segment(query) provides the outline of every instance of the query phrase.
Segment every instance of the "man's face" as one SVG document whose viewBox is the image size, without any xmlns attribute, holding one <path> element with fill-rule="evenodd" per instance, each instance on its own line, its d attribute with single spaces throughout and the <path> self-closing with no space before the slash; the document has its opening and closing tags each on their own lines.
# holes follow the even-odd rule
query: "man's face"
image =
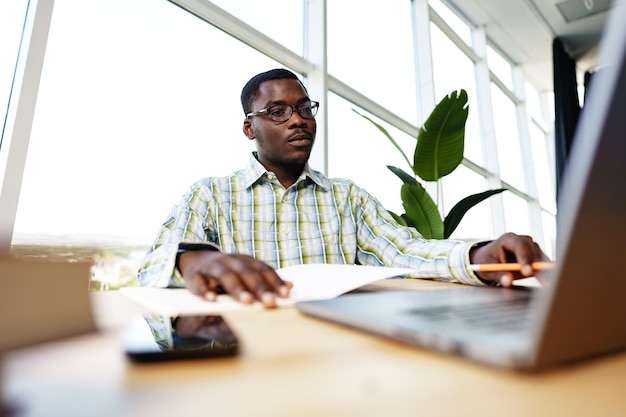
<svg viewBox="0 0 626 417">
<path fill-rule="evenodd" d="M 273 121 L 267 114 L 263 114 L 249 118 L 244 121 L 244 132 L 249 139 L 255 139 L 259 161 L 270 171 L 276 172 L 286 168 L 295 167 L 300 168 L 308 161 L 314 141 L 316 132 L 316 119 L 303 119 L 295 109 L 289 121 L 280 123 Z M 285 104 L 296 106 L 308 101 L 309 97 L 298 80 L 292 79 L 269 80 L 260 84 L 257 96 L 251 107 L 251 111 L 258 111 L 276 104 Z"/>
</svg>

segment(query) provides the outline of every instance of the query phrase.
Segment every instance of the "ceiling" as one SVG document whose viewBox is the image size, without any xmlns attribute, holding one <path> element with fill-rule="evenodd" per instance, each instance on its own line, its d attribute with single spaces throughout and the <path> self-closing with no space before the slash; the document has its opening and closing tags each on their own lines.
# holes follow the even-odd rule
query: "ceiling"
<svg viewBox="0 0 626 417">
<path fill-rule="evenodd" d="M 596 62 L 598 45 L 611 1 L 612 0 L 442 0 L 449 6 L 461 14 L 473 25 L 484 26 L 489 39 L 495 47 L 515 63 L 521 65 L 527 78 L 542 91 L 552 90 L 553 81 L 552 62 L 552 47 L 553 39 L 559 37 L 563 42 L 566 50 L 577 62 L 580 73 L 594 69 Z"/>
</svg>

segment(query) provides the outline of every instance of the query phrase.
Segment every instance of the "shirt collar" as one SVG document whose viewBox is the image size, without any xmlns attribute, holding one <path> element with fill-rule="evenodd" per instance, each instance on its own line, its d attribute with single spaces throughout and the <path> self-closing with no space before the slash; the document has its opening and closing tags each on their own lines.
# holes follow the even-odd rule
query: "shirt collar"
<svg viewBox="0 0 626 417">
<path fill-rule="evenodd" d="M 264 166 L 258 161 L 256 152 L 252 152 L 246 171 L 246 187 L 250 187 L 260 180 L 263 177 L 268 175 L 268 172 Z M 312 170 L 307 162 L 299 178 L 296 182 L 297 183 L 308 179 L 319 186 L 325 189 L 330 189 L 330 182 L 324 175 L 317 171 Z"/>
</svg>

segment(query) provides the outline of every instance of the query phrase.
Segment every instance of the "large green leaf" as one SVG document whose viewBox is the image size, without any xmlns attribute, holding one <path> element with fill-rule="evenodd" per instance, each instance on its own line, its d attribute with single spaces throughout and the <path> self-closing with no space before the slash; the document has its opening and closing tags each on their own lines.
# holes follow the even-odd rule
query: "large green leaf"
<svg viewBox="0 0 626 417">
<path fill-rule="evenodd" d="M 465 126 L 468 115 L 468 97 L 465 90 L 458 90 L 451 93 L 440 101 L 419 131 L 412 165 L 401 148 L 384 127 L 354 109 L 352 110 L 376 126 L 391 142 L 402 155 L 415 175 L 410 175 L 401 169 L 390 165 L 386 166 L 402 180 L 401 198 L 405 213 L 400 216 L 394 213 L 390 213 L 399 223 L 414 227 L 427 239 L 447 239 L 457 227 L 461 220 L 469 209 L 485 199 L 504 190 L 492 190 L 467 197 L 455 205 L 443 221 L 437 205 L 418 181 L 416 176 L 425 181 L 436 181 L 454 171 L 463 160 Z"/>
<path fill-rule="evenodd" d="M 395 219 L 398 224 L 405 226 L 413 226 L 410 224 L 408 224 L 404 217 L 393 212 L 389 210 L 387 210 L 391 216 Z"/>
<path fill-rule="evenodd" d="M 387 168 L 391 171 L 403 181 L 403 183 L 416 184 L 417 180 L 412 176 L 401 169 L 394 166 L 387 165 Z"/>
<path fill-rule="evenodd" d="M 471 195 L 458 202 L 449 212 L 444 221 L 444 238 L 449 238 L 469 209 L 470 209 L 479 203 L 493 195 L 500 193 L 507 189 L 502 188 L 500 189 L 495 189 Z"/>
<path fill-rule="evenodd" d="M 454 171 L 462 161 L 464 150 L 464 138 L 465 126 L 468 115 L 468 97 L 465 90 L 458 90 L 443 98 L 437 105 L 419 131 L 414 156 L 413 170 L 417 176 L 426 181 L 436 181 Z"/>
<path fill-rule="evenodd" d="M 418 183 L 413 184 L 403 183 L 401 190 L 401 197 L 406 216 L 410 222 L 419 232 L 424 238 L 431 239 L 442 239 L 444 232 L 443 222 L 439 213 L 437 206 L 425 189 Z"/>
</svg>

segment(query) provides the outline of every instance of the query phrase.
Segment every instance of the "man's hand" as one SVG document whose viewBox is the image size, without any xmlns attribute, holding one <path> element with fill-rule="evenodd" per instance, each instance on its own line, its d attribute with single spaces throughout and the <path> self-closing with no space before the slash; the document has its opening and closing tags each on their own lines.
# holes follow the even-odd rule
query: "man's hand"
<svg viewBox="0 0 626 417">
<path fill-rule="evenodd" d="M 221 286 L 226 292 L 242 303 L 249 304 L 258 299 L 266 307 L 271 308 L 276 306 L 275 296 L 287 297 L 292 286 L 290 282 L 282 280 L 270 266 L 247 255 L 226 254 L 216 251 L 199 251 L 195 250 L 182 253 L 178 259 L 178 268 L 184 279 L 186 287 L 193 293 L 202 296 L 208 300 L 213 301 L 217 298 L 217 287 Z"/>
<path fill-rule="evenodd" d="M 531 237 L 518 235 L 511 233 L 506 233 L 496 240 L 472 250 L 470 253 L 470 263 L 478 264 L 516 262 L 520 264 L 520 271 L 516 272 L 509 271 L 505 272 L 481 272 L 476 274 L 482 279 L 486 281 L 492 281 L 500 283 L 503 287 L 511 287 L 514 280 L 532 276 L 536 276 L 541 279 L 540 274 L 533 270 L 532 262 L 541 261 L 549 261 L 549 259 L 543 252 L 538 245 Z"/>
</svg>

